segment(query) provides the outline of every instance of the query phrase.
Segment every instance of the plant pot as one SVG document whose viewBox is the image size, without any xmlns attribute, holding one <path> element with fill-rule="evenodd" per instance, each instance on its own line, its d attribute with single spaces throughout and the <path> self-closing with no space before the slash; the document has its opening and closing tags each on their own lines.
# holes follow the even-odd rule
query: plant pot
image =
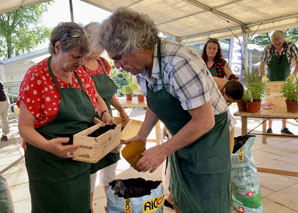
<svg viewBox="0 0 298 213">
<path fill-rule="evenodd" d="M 126 101 L 132 101 L 132 94 L 126 94 Z"/>
<path fill-rule="evenodd" d="M 246 102 L 242 101 L 238 101 L 237 104 L 239 112 L 240 111 L 246 111 L 247 110 L 246 106 Z"/>
<path fill-rule="evenodd" d="M 298 101 L 287 101 L 286 99 L 287 112 L 298 112 Z"/>
<path fill-rule="evenodd" d="M 247 110 L 245 111 L 253 113 L 258 112 L 260 111 L 261 101 L 258 101 L 254 102 L 246 102 L 246 103 Z"/>
<path fill-rule="evenodd" d="M 144 102 L 144 95 L 137 95 L 138 101 L 139 102 Z"/>
</svg>

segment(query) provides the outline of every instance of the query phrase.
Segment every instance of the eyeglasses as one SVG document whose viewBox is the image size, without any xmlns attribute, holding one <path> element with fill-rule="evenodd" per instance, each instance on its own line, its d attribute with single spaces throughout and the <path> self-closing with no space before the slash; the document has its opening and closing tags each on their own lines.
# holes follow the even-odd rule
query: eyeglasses
<svg viewBox="0 0 298 213">
<path fill-rule="evenodd" d="M 72 30 L 68 31 L 61 35 L 57 41 L 60 40 L 65 37 L 77 38 L 81 36 L 82 35 L 82 31 L 79 29 L 70 29 Z"/>
</svg>

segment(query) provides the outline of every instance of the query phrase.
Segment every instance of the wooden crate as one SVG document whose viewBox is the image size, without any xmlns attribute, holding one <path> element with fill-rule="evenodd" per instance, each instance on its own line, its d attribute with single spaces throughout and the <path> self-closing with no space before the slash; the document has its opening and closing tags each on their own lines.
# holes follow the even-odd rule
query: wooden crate
<svg viewBox="0 0 298 213">
<path fill-rule="evenodd" d="M 266 85 L 266 95 L 270 95 L 276 93 L 282 93 L 282 86 L 284 83 L 284 81 L 270 81 L 272 82 L 268 82 Z"/>
<path fill-rule="evenodd" d="M 81 161 L 84 162 L 95 163 L 102 159 L 105 156 L 110 152 L 120 145 L 121 125 L 122 124 L 117 124 L 116 128 L 114 130 L 110 130 L 101 135 L 97 137 L 88 137 L 89 134 L 93 132 L 97 129 L 102 126 L 104 126 L 104 123 L 99 123 L 95 125 L 74 135 L 73 139 L 73 143 L 76 144 L 80 144 L 80 148 L 76 151 L 75 150 L 73 160 Z"/>
</svg>

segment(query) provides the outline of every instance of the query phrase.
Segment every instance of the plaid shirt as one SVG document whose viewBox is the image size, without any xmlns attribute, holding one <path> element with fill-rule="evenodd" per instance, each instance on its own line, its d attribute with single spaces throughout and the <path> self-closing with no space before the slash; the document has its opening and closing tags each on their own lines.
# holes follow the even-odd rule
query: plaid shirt
<svg viewBox="0 0 298 213">
<path fill-rule="evenodd" d="M 166 90 L 174 97 L 180 101 L 181 105 L 184 110 L 190 110 L 201 106 L 205 104 L 209 101 L 211 101 L 215 115 L 228 111 L 229 123 L 230 128 L 232 128 L 236 122 L 234 118 L 231 116 L 227 105 L 202 58 L 198 55 L 196 51 L 182 45 L 162 39 L 161 42 L 161 59 L 163 76 L 163 80 Z M 137 75 L 137 79 L 143 92 L 146 96 L 147 92 L 146 82 L 148 82 L 149 89 L 155 91 L 162 89 L 162 83 L 157 55 L 157 48 L 155 48 L 152 74 L 150 78 L 148 74 L 146 67 L 141 73 Z"/>
<path fill-rule="evenodd" d="M 284 41 L 281 52 L 281 55 L 286 55 L 289 63 L 290 64 L 298 58 L 298 49 L 296 45 L 294 43 L 290 42 Z M 277 55 L 278 54 L 272 44 L 271 44 L 266 47 L 265 47 L 261 60 L 264 64 L 269 65 L 272 57 L 273 55 Z"/>
</svg>

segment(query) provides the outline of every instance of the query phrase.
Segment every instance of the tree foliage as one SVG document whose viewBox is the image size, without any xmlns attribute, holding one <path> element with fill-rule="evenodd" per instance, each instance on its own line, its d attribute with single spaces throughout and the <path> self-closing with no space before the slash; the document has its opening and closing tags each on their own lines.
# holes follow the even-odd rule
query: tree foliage
<svg viewBox="0 0 298 213">
<path fill-rule="evenodd" d="M 264 33 L 255 36 L 247 41 L 251 44 L 255 44 L 258 45 L 262 47 L 264 47 L 270 44 L 271 42 L 271 37 L 272 33 Z M 293 43 L 298 42 L 298 28 L 294 28 L 290 29 L 284 30 L 285 38 L 285 40 L 293 42 Z"/>
<path fill-rule="evenodd" d="M 47 11 L 47 7 L 49 3 L 45 3 L 21 9 L 6 13 L 0 14 L 0 43 L 1 41 L 0 50 L 0 58 L 10 58 L 30 51 L 37 46 L 45 41 L 49 37 L 50 33 L 50 29 L 41 25 L 41 18 L 43 14 Z"/>
</svg>

